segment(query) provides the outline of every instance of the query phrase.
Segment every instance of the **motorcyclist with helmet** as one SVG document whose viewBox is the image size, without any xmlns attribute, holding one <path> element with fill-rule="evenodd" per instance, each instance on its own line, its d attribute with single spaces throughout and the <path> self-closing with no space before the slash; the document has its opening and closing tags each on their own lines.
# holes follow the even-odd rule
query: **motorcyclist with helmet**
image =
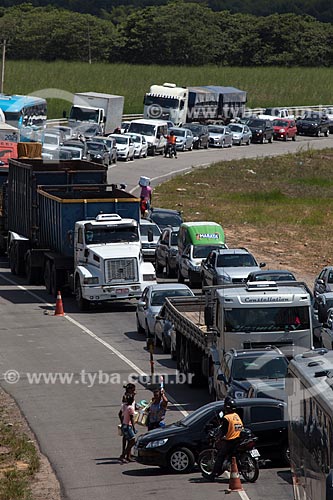
<svg viewBox="0 0 333 500">
<path fill-rule="evenodd" d="M 231 397 L 227 396 L 224 402 L 224 414 L 217 434 L 216 439 L 220 439 L 220 445 L 214 466 L 212 473 L 210 476 L 210 480 L 214 481 L 215 478 L 221 473 L 221 469 L 225 459 L 231 455 L 241 441 L 240 435 L 244 428 L 242 420 L 236 412 L 236 407 L 235 402 Z"/>
<path fill-rule="evenodd" d="M 176 141 L 176 137 L 173 130 L 171 130 L 170 133 L 166 137 L 167 142 L 165 147 L 164 156 L 165 157 L 167 157 L 167 153 L 170 151 L 171 153 L 172 151 L 176 159 L 177 158 Z"/>
</svg>

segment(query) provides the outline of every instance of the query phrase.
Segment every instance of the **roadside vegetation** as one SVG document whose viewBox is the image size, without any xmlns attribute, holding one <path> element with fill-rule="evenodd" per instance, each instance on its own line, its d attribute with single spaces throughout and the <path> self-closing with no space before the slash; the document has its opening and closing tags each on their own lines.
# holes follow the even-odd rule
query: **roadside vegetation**
<svg viewBox="0 0 333 500">
<path fill-rule="evenodd" d="M 333 150 L 307 150 L 296 154 L 264 159 L 248 159 L 216 163 L 208 168 L 194 170 L 190 173 L 173 179 L 157 187 L 153 192 L 155 206 L 162 206 L 168 208 L 178 208 L 183 211 L 184 219 L 188 221 L 205 220 L 213 220 L 222 225 L 225 230 L 227 243 L 231 246 L 246 246 L 250 241 L 251 249 L 255 249 L 258 256 L 267 250 L 272 254 L 276 266 L 280 257 L 282 265 L 289 264 L 302 267 L 304 272 L 313 272 L 327 263 L 330 257 L 331 239 L 329 223 L 333 215 L 333 200 L 332 196 L 333 174 L 332 170 Z"/>
<path fill-rule="evenodd" d="M 147 66 L 141 65 L 120 64 L 86 63 L 59 61 L 51 63 L 39 61 L 6 61 L 5 92 L 9 94 L 29 94 L 44 89 L 57 89 L 54 94 L 61 97 L 61 91 L 66 91 L 71 93 L 88 91 L 103 92 L 125 96 L 125 113 L 143 113 L 143 96 L 149 89 L 150 85 L 156 83 L 173 82 L 179 85 L 190 86 L 213 84 L 217 85 L 233 86 L 248 91 L 248 107 L 314 105 L 331 105 L 332 95 L 333 68 L 299 68 L 261 67 L 252 68 L 224 67 L 211 65 L 198 67 L 162 66 L 154 65 Z M 48 99 L 48 118 L 61 118 L 63 110 L 69 111 L 71 103 L 58 99 Z M 43 96 L 49 97 L 52 92 L 46 91 Z"/>
<path fill-rule="evenodd" d="M 35 473 L 38 471 L 40 462 L 39 455 L 34 442 L 27 436 L 22 427 L 22 417 L 20 420 L 13 412 L 13 404 L 8 403 L 8 398 L 0 394 L 1 398 L 0 417 L 0 500 L 34 500 L 31 490 L 31 482 Z"/>
</svg>

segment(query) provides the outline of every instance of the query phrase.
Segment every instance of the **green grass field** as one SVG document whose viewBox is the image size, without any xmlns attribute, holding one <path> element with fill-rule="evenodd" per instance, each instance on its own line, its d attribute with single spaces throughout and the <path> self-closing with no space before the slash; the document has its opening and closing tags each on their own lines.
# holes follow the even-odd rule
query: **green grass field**
<svg viewBox="0 0 333 500">
<path fill-rule="evenodd" d="M 9 93 L 29 94 L 44 89 L 59 89 L 55 94 L 61 96 L 64 91 L 73 93 L 87 91 L 105 92 L 125 96 L 125 113 L 143 113 L 143 97 L 151 84 L 170 82 L 185 86 L 213 84 L 217 85 L 234 86 L 248 91 L 248 107 L 313 105 L 333 103 L 332 86 L 333 68 L 290 68 L 268 67 L 247 68 L 208 66 L 201 67 L 149 66 L 122 64 L 101 64 L 73 63 L 60 61 L 51 63 L 36 61 L 6 61 L 4 92 Z M 69 110 L 69 103 L 60 98 L 50 98 L 49 103 L 49 118 L 61 117 L 64 109 Z M 49 96 L 51 92 L 44 92 L 44 95 Z"/>
</svg>

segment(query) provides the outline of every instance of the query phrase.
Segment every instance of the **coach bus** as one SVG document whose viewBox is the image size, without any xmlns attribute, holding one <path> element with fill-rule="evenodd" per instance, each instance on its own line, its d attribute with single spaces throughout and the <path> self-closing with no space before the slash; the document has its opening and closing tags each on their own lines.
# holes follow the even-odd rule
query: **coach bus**
<svg viewBox="0 0 333 500">
<path fill-rule="evenodd" d="M 6 123 L 18 129 L 20 133 L 20 140 L 24 142 L 39 140 L 38 132 L 45 126 L 47 117 L 47 103 L 45 99 L 34 96 L 10 95 L 0 94 L 0 109 L 4 112 Z"/>
<path fill-rule="evenodd" d="M 288 396 L 289 430 L 290 463 L 292 475 L 294 496 L 294 500 L 333 500 L 333 364 L 333 351 L 320 348 L 297 355 L 289 364 L 286 388 Z"/>
</svg>

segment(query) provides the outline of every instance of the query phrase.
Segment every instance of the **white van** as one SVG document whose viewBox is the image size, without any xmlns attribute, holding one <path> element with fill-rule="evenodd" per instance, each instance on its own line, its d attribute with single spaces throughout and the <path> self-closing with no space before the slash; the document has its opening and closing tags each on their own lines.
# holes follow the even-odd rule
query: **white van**
<svg viewBox="0 0 333 500">
<path fill-rule="evenodd" d="M 166 139 L 168 127 L 166 121 L 150 119 L 139 119 L 131 121 L 130 125 L 127 132 L 130 133 L 140 134 L 144 136 L 147 142 L 148 146 L 148 154 L 154 155 L 157 153 L 163 154 L 166 143 Z"/>
</svg>

